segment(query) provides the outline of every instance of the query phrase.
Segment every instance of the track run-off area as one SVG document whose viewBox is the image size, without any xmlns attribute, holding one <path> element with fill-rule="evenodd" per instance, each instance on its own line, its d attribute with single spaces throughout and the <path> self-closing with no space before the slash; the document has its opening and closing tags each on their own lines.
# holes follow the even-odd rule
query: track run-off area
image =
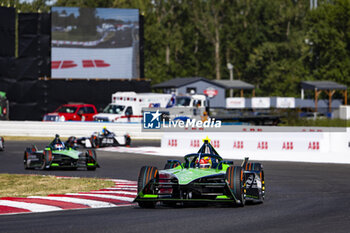
<svg viewBox="0 0 350 233">
<path fill-rule="evenodd" d="M 124 207 L 134 205 L 132 200 L 136 197 L 137 191 L 137 183 L 133 181 L 114 179 L 116 180 L 112 180 L 115 184 L 114 186 L 97 190 L 92 190 L 88 192 L 83 192 L 59 194 L 50 194 L 46 196 L 11 197 L 6 197 L 0 198 L 0 215 L 7 214 L 16 214 L 31 213 L 46 212 L 68 210 L 91 208 Z M 67 180 L 71 178 L 63 178 Z"/>
<path fill-rule="evenodd" d="M 350 187 L 349 183 L 350 169 L 350 164 L 305 163 L 297 162 L 283 162 L 261 161 L 264 166 L 266 186 L 266 198 L 264 204 L 248 205 L 242 208 L 232 207 L 223 205 L 191 206 L 171 208 L 159 205 L 154 209 L 142 209 L 135 205 L 118 206 L 120 208 L 103 206 L 99 208 L 82 208 L 75 210 L 56 211 L 10 215 L 0 215 L 0 232 L 141 232 L 274 232 L 349 232 L 350 226 Z M 6 141 L 5 151 L 0 152 L 0 173 L 54 175 L 59 176 L 82 177 L 93 177 L 127 181 L 134 185 L 141 167 L 145 165 L 151 165 L 163 169 L 167 159 L 180 159 L 171 155 L 167 156 L 158 156 L 143 154 L 141 149 L 139 153 L 133 153 L 97 150 L 98 163 L 102 166 L 95 171 L 75 170 L 24 170 L 23 165 L 23 152 L 26 147 L 35 144 L 41 149 L 49 142 L 45 141 L 13 141 Z M 132 147 L 145 146 L 160 146 L 160 141 L 133 141 Z M 241 160 L 234 163 L 240 164 Z"/>
</svg>

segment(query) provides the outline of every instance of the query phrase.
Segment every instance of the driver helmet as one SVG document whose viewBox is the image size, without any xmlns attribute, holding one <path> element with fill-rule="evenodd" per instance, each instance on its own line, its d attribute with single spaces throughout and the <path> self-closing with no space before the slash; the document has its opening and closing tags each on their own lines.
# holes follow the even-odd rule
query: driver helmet
<svg viewBox="0 0 350 233">
<path fill-rule="evenodd" d="M 208 156 L 204 156 L 206 157 L 201 158 L 199 162 L 199 167 L 204 169 L 207 168 L 211 168 L 212 164 L 211 160 Z"/>
<path fill-rule="evenodd" d="M 53 149 L 56 150 L 64 150 L 65 148 L 65 146 L 60 139 L 59 135 L 57 134 L 56 133 L 55 138 L 51 143 L 52 144 L 50 144 Z"/>
<path fill-rule="evenodd" d="M 54 149 L 56 150 L 60 150 L 58 151 L 63 150 L 64 150 L 64 146 L 63 143 L 57 143 L 55 144 L 54 145 Z"/>
<path fill-rule="evenodd" d="M 107 131 L 107 129 L 105 125 L 102 130 L 102 134 L 105 134 Z"/>
</svg>

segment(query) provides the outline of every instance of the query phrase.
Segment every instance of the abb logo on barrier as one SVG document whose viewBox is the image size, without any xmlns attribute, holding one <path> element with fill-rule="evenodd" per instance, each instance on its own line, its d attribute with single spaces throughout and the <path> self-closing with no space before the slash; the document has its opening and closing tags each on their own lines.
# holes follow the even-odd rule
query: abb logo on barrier
<svg viewBox="0 0 350 233">
<path fill-rule="evenodd" d="M 204 130 L 204 128 L 195 128 L 197 127 L 190 128 L 186 128 L 186 127 L 183 129 L 188 130 Z"/>
<path fill-rule="evenodd" d="M 266 150 L 268 149 L 268 142 L 266 141 L 260 141 L 262 142 L 258 142 L 258 144 L 257 149 Z"/>
<path fill-rule="evenodd" d="M 320 146 L 319 141 L 311 141 L 313 142 L 309 142 L 308 150 L 319 150 L 320 148 Z"/>
<path fill-rule="evenodd" d="M 200 147 L 200 140 L 191 140 L 190 145 L 190 147 Z"/>
<path fill-rule="evenodd" d="M 249 131 L 252 132 L 256 132 L 254 131 L 261 132 L 262 132 L 262 129 L 260 128 L 255 129 L 253 128 L 248 129 L 246 128 L 241 129 L 245 132 Z"/>
<path fill-rule="evenodd" d="M 52 61 L 51 64 L 51 68 L 54 69 L 62 69 L 73 68 L 79 66 L 74 61 L 70 60 L 65 60 L 61 61 Z M 101 68 L 108 67 L 111 65 L 102 60 L 82 60 L 82 67 L 85 68 Z"/>
<path fill-rule="evenodd" d="M 323 130 L 321 129 L 316 129 L 318 130 L 312 129 L 307 129 L 309 130 L 303 129 L 302 128 L 302 132 L 308 132 L 306 131 L 313 132 L 323 132 Z"/>
<path fill-rule="evenodd" d="M 233 146 L 234 149 L 243 149 L 244 147 L 244 142 L 242 141 L 234 141 Z"/>
<path fill-rule="evenodd" d="M 171 147 L 177 147 L 177 139 L 169 139 L 168 142 L 168 146 Z"/>
<path fill-rule="evenodd" d="M 294 148 L 293 142 L 283 142 L 282 150 L 293 150 Z"/>
<path fill-rule="evenodd" d="M 212 144 L 214 148 L 219 148 L 220 146 L 220 141 L 218 140 L 212 140 L 211 143 Z"/>
</svg>

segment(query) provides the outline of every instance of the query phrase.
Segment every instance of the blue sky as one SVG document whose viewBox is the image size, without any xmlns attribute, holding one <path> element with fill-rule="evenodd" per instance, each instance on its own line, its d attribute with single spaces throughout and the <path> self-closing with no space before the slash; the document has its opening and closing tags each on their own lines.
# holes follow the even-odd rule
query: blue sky
<svg viewBox="0 0 350 233">
<path fill-rule="evenodd" d="M 111 8 L 96 8 L 97 15 L 101 18 L 108 19 L 113 19 L 127 21 L 138 21 L 139 17 L 139 10 L 137 9 L 131 9 Z M 69 16 L 72 12 L 75 16 L 79 16 L 79 8 L 77 7 L 52 7 L 52 12 L 54 11 L 61 12 L 65 10 Z"/>
</svg>

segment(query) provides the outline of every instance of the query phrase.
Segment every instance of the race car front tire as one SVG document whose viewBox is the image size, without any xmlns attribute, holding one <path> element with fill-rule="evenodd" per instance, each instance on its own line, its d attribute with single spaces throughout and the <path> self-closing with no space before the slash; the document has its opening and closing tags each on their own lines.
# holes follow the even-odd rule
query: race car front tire
<svg viewBox="0 0 350 233">
<path fill-rule="evenodd" d="M 138 192 L 139 194 L 142 190 L 144 195 L 145 194 L 153 194 L 153 187 L 148 185 L 152 180 L 154 180 L 158 181 L 159 177 L 158 169 L 156 167 L 148 166 L 143 166 L 140 171 L 138 178 Z M 156 202 L 154 201 L 139 201 L 138 203 L 141 208 L 155 208 Z"/>
<path fill-rule="evenodd" d="M 92 166 L 87 165 L 90 163 L 92 163 L 96 164 L 97 162 L 97 156 L 95 150 L 87 150 L 86 155 L 87 159 L 86 157 L 86 164 L 87 170 L 96 170 L 97 166 L 96 165 Z"/>
<path fill-rule="evenodd" d="M 244 179 L 243 168 L 238 166 L 231 166 L 227 169 L 226 174 L 226 179 L 229 185 L 229 187 L 234 196 L 237 201 L 236 203 L 237 205 L 242 207 L 245 205 L 244 186 Z"/>
<path fill-rule="evenodd" d="M 49 165 L 50 165 L 53 158 L 52 155 L 52 151 L 50 150 L 44 150 L 42 160 L 41 170 L 49 169 Z"/>
<path fill-rule="evenodd" d="M 37 151 L 36 147 L 34 146 L 30 147 L 32 148 L 29 147 L 28 146 L 24 152 L 24 169 L 33 169 L 33 167 L 30 167 L 30 161 L 28 164 L 28 161 L 29 155 Z"/>
</svg>

